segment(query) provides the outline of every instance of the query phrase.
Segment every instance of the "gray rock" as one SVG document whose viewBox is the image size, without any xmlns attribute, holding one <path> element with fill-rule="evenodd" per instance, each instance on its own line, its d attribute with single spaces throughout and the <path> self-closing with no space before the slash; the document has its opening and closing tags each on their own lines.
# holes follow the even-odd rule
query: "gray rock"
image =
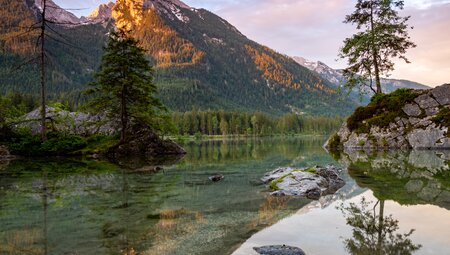
<svg viewBox="0 0 450 255">
<path fill-rule="evenodd" d="M 95 134 L 112 135 L 118 130 L 119 121 L 109 120 L 102 114 L 93 115 L 80 112 L 70 112 L 63 110 L 59 110 L 51 107 L 47 107 L 46 110 L 47 122 L 52 124 L 50 125 L 58 131 L 76 135 L 91 135 Z M 20 123 L 13 128 L 27 128 L 34 134 L 39 134 L 41 130 L 40 113 L 41 109 L 39 108 L 23 116 L 19 120 Z"/>
<path fill-rule="evenodd" d="M 341 139 L 341 141 L 346 141 L 351 133 L 347 126 L 347 122 L 345 120 L 341 127 L 339 131 L 338 130 L 338 135 Z"/>
<path fill-rule="evenodd" d="M 304 251 L 298 247 L 294 247 L 285 245 L 269 245 L 271 246 L 254 247 L 253 249 L 258 253 L 262 255 L 305 255 Z"/>
<path fill-rule="evenodd" d="M 418 116 L 421 114 L 421 110 L 419 106 L 417 104 L 411 103 L 413 104 L 408 104 L 403 107 L 402 110 L 409 116 L 417 117 Z"/>
<path fill-rule="evenodd" d="M 326 167 L 317 167 L 306 169 L 280 168 L 270 172 L 263 176 L 261 180 L 265 183 L 271 182 L 271 186 L 276 186 L 277 190 L 270 194 L 274 196 L 298 196 L 316 200 L 325 195 L 332 194 L 345 185 L 344 180 L 339 175 L 341 169 L 330 165 Z"/>
<path fill-rule="evenodd" d="M 439 108 L 437 107 L 431 107 L 433 108 L 429 108 L 425 110 L 425 114 L 428 116 L 432 116 L 438 114 L 439 112 Z"/>
<path fill-rule="evenodd" d="M 437 101 L 427 94 L 426 94 L 419 96 L 413 100 L 419 105 L 420 108 L 425 109 L 426 109 L 434 107 L 438 107 L 439 105 L 439 103 Z"/>
<path fill-rule="evenodd" d="M 261 179 L 261 180 L 263 183 L 267 183 L 274 180 L 286 175 L 296 169 L 294 169 L 289 167 L 285 167 L 283 168 L 279 168 L 265 174 Z"/>
<path fill-rule="evenodd" d="M 442 105 L 450 105 L 450 84 L 447 84 L 440 86 L 433 89 L 431 92 L 435 99 Z"/>
<path fill-rule="evenodd" d="M 402 106 L 399 105 L 405 114 L 402 113 L 386 126 L 380 127 L 375 123 L 371 124 L 369 133 L 357 133 L 349 130 L 345 121 L 338 132 L 340 144 L 337 148 L 356 150 L 365 149 L 363 150 L 384 149 L 388 148 L 395 149 L 450 149 L 450 138 L 447 134 L 448 128 L 443 125 L 436 126 L 434 118 L 439 112 L 441 108 L 446 107 L 450 109 L 450 83 L 427 91 L 413 91 L 411 95 L 417 95 L 413 102 Z M 330 138 L 325 145 L 325 147 L 330 144 Z"/>
<path fill-rule="evenodd" d="M 420 192 L 423 186 L 423 181 L 419 180 L 410 180 L 405 186 L 407 191 L 415 193 Z"/>
<path fill-rule="evenodd" d="M 437 197 L 441 192 L 441 188 L 439 183 L 430 180 L 427 186 L 422 189 L 421 192 L 418 193 L 417 196 L 427 201 L 430 201 Z"/>
<path fill-rule="evenodd" d="M 450 148 L 450 142 L 446 137 L 447 128 L 442 129 L 436 127 L 435 124 L 429 126 L 425 129 L 414 129 L 407 135 L 407 139 L 412 148 L 417 149 L 445 148 Z"/>
<path fill-rule="evenodd" d="M 409 123 L 414 126 L 415 125 L 420 122 L 420 119 L 418 118 L 414 118 L 412 117 L 408 119 Z"/>
</svg>

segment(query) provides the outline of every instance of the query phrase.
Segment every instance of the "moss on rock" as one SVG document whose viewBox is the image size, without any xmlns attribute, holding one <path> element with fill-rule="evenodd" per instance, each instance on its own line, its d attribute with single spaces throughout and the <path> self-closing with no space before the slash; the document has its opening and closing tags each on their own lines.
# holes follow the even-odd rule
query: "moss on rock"
<svg viewBox="0 0 450 255">
<path fill-rule="evenodd" d="M 416 91 L 411 89 L 399 89 L 392 93 L 388 94 L 378 94 L 373 96 L 370 103 L 366 106 L 357 108 L 353 114 L 348 118 L 347 123 L 349 130 L 358 133 L 356 134 L 369 133 L 371 126 L 377 126 L 381 128 L 386 127 L 398 117 L 408 117 L 403 111 L 401 106 L 413 102 L 415 98 L 420 94 Z"/>
</svg>

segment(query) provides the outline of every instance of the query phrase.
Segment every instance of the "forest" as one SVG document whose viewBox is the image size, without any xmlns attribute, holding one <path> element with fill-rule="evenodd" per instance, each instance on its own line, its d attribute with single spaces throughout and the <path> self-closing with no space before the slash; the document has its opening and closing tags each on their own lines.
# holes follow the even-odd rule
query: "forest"
<svg viewBox="0 0 450 255">
<path fill-rule="evenodd" d="M 172 114 L 172 120 L 176 128 L 178 135 L 221 135 L 223 136 L 232 135 L 262 136 L 277 135 L 310 134 L 329 134 L 337 130 L 343 121 L 342 117 L 318 117 L 304 116 L 291 113 L 276 117 L 259 112 L 254 113 L 238 112 L 212 111 L 193 111 L 181 113 L 177 112 Z"/>
</svg>

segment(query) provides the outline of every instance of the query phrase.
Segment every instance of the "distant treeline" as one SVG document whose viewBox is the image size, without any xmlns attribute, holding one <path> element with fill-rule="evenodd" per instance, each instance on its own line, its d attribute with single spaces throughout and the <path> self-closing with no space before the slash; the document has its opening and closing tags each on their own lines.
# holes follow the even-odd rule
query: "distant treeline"
<svg viewBox="0 0 450 255">
<path fill-rule="evenodd" d="M 293 113 L 284 115 L 280 117 L 275 117 L 262 113 L 231 112 L 219 111 L 191 111 L 189 112 L 172 114 L 172 120 L 178 131 L 178 135 L 250 135 L 259 136 L 279 134 L 328 134 L 336 131 L 343 122 L 343 118 L 339 117 L 315 117 L 298 115 Z"/>
<path fill-rule="evenodd" d="M 337 130 L 343 121 L 343 117 L 318 117 L 299 115 L 291 113 L 278 117 L 259 112 L 255 113 L 219 111 L 212 110 L 206 111 L 195 110 L 187 112 L 176 112 L 170 114 L 173 122 L 173 128 L 169 128 L 166 133 L 174 135 L 240 135 L 255 136 L 301 134 L 329 134 Z M 7 119 L 13 119 L 25 114 L 39 107 L 39 103 L 37 98 L 29 94 L 25 94 L 17 93 L 9 93 L 4 96 L 0 96 L 0 124 Z M 59 108 L 66 109 L 70 111 L 74 111 L 74 107 L 65 99 L 61 98 L 61 102 L 51 101 L 49 105 L 59 105 Z"/>
</svg>

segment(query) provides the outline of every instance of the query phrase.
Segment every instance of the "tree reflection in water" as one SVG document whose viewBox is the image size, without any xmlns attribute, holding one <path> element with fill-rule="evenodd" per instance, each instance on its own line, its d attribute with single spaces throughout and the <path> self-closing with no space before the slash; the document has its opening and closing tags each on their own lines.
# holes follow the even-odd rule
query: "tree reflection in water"
<svg viewBox="0 0 450 255">
<path fill-rule="evenodd" d="M 342 212 L 346 220 L 347 225 L 352 226 L 352 238 L 345 239 L 344 243 L 347 250 L 350 254 L 361 255 L 373 254 L 386 255 L 406 255 L 411 254 L 421 248 L 420 244 L 416 245 L 408 238 L 414 233 L 414 228 L 407 233 L 402 234 L 396 233 L 399 229 L 398 220 L 394 219 L 392 215 L 384 216 L 384 200 L 379 200 L 373 207 L 373 209 L 370 208 L 372 203 L 367 201 L 363 196 L 360 203 L 351 203 L 348 205 L 341 204 L 339 208 Z M 378 216 L 376 212 L 378 206 Z"/>
</svg>

